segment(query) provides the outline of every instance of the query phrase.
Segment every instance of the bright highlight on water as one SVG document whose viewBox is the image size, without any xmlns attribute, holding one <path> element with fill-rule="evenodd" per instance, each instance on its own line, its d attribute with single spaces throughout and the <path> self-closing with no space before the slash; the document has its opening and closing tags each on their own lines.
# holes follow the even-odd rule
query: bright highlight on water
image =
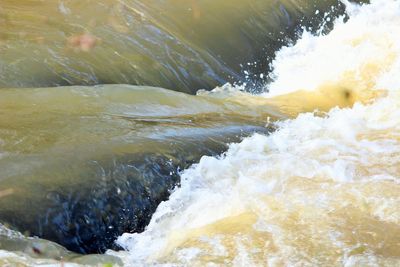
<svg viewBox="0 0 400 267">
<path fill-rule="evenodd" d="M 265 85 L 265 93 L 253 95 L 229 85 L 215 89 L 209 93 L 202 91 L 197 94 L 201 101 L 180 95 L 164 96 L 169 99 L 183 99 L 182 104 L 192 100 L 200 108 L 191 114 L 185 109 L 176 108 L 171 117 L 201 120 L 204 109 L 211 108 L 239 125 L 246 119 L 236 113 L 251 117 L 256 109 L 255 121 L 260 121 L 270 129 L 274 129 L 273 133 L 257 133 L 229 145 L 227 152 L 219 156 L 205 156 L 197 163 L 182 171 L 180 186 L 175 188 L 169 198 L 159 205 L 143 233 L 124 233 L 117 241 L 124 251 L 107 250 L 106 255 L 116 257 L 124 266 L 400 266 L 400 258 L 400 36 L 400 2 L 393 0 L 372 0 L 370 4 L 358 5 L 344 1 L 347 15 L 335 20 L 333 30 L 327 34 L 312 34 L 305 31 L 296 43 L 280 49 L 272 63 L 271 82 Z M 0 251 L 0 263 L 11 265 L 17 263 L 24 265 L 60 264 L 56 261 L 35 259 L 23 253 Z M 138 118 L 143 114 L 129 114 L 125 104 L 113 105 L 115 113 Z M 219 127 L 221 121 L 206 118 L 203 122 L 208 128 Z M 124 99 L 112 100 L 124 104 Z M 68 96 L 72 93 L 65 89 Z M 161 103 L 165 106 L 174 104 Z"/>
</svg>

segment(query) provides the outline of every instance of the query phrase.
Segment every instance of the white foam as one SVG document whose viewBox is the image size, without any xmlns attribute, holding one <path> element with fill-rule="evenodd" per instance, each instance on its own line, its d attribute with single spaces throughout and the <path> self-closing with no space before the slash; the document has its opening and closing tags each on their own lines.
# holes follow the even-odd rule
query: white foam
<svg viewBox="0 0 400 267">
<path fill-rule="evenodd" d="M 335 82 L 343 78 L 346 73 L 350 71 L 358 72 L 360 83 L 363 79 L 361 71 L 369 64 L 388 64 L 381 67 L 384 74 L 374 77 L 377 81 L 377 87 L 390 85 L 390 89 L 394 87 L 397 89 L 400 85 L 398 75 L 390 76 L 390 70 L 394 71 L 399 68 L 391 65 L 398 62 L 400 39 L 399 33 L 400 29 L 400 2 L 389 0 L 374 0 L 370 5 L 361 7 L 356 5 L 347 3 L 347 10 L 351 17 L 348 22 L 343 23 L 343 18 L 337 20 L 333 31 L 324 36 L 315 36 L 308 32 L 304 32 L 301 39 L 293 46 L 283 48 L 278 52 L 272 65 L 274 70 L 272 76 L 275 80 L 266 87 L 269 91 L 268 97 L 285 94 L 300 90 L 315 90 L 321 85 L 328 82 Z M 396 57 L 392 62 L 388 62 L 388 58 Z"/>
<path fill-rule="evenodd" d="M 400 84 L 400 2 L 389 0 L 373 0 L 371 4 L 360 7 L 346 2 L 350 17 L 349 22 L 337 21 L 334 30 L 326 36 L 314 36 L 306 32 L 296 45 L 280 50 L 273 64 L 275 81 L 268 86 L 270 93 L 262 97 L 271 97 L 301 90 L 312 91 L 327 83 L 341 83 L 349 72 L 369 90 L 383 90 L 388 94 L 368 105 L 357 103 L 351 108 L 334 108 L 324 118 L 311 113 L 301 114 L 295 119 L 275 123 L 279 130 L 267 136 L 257 134 L 237 144 L 232 144 L 226 154 L 218 158 L 206 157 L 182 174 L 182 186 L 171 195 L 170 199 L 159 206 L 145 232 L 138 234 L 124 234 L 117 240 L 129 253 L 108 252 L 122 257 L 127 265 L 164 264 L 181 265 L 224 264 L 240 266 L 249 266 L 268 262 L 271 266 L 290 265 L 296 266 L 330 264 L 334 261 L 345 266 L 399 264 L 400 249 L 395 238 L 378 229 L 385 227 L 394 231 L 400 226 L 400 155 L 400 95 L 398 91 Z M 203 240 L 214 240 L 205 243 L 213 249 L 206 249 Z M 238 231 L 234 225 L 238 225 L 244 229 Z M 390 254 L 386 259 L 382 250 Z"/>
</svg>

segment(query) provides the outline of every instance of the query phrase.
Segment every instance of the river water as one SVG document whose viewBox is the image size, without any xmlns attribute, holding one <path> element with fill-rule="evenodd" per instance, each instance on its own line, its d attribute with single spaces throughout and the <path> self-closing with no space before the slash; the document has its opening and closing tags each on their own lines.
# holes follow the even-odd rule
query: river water
<svg viewBox="0 0 400 267">
<path fill-rule="evenodd" d="M 333 30 L 328 33 L 312 33 L 305 31 L 294 44 L 279 49 L 271 66 L 270 82 L 266 84 L 263 93 L 254 95 L 233 86 L 220 87 L 210 92 L 201 91 L 195 96 L 164 94 L 165 99 L 183 99 L 180 105 L 197 106 L 200 110 L 181 109 L 172 102 L 162 102 L 162 108 L 154 115 L 159 121 L 163 112 L 173 111 L 168 118 L 192 118 L 205 112 L 201 108 L 215 110 L 209 117 L 199 116 L 199 120 L 211 127 L 227 120 L 239 126 L 243 120 L 257 126 L 261 122 L 275 131 L 268 134 L 258 133 L 229 145 L 228 151 L 219 156 L 204 156 L 195 164 L 180 173 L 180 187 L 176 187 L 168 199 L 159 205 L 143 233 L 124 233 L 116 242 L 126 250 L 120 251 L 108 250 L 104 259 L 128 266 L 400 266 L 400 156 L 400 75 L 400 2 L 393 0 L 372 0 L 370 4 L 361 6 L 344 1 L 347 15 L 335 20 Z M 12 265 L 58 265 L 59 261 L 33 258 L 31 254 L 22 250 L 18 252 L 1 251 L 0 263 Z M 90 114 L 104 110 L 103 103 L 91 106 L 90 98 L 111 99 L 106 90 L 100 88 L 96 95 L 75 88 L 62 90 L 67 100 L 81 93 L 88 95 L 81 107 L 87 107 L 88 122 L 103 127 L 90 119 Z M 118 117 L 151 120 L 131 111 L 130 100 L 124 95 L 119 99 L 113 98 L 105 113 Z M 31 97 L 52 97 L 52 89 L 32 89 L 30 93 L 10 91 L 6 96 L 14 101 Z M 74 131 L 65 126 L 55 149 L 64 149 L 63 144 L 79 143 Z M 27 140 L 27 150 L 37 144 L 46 152 L 48 139 Z M 107 123 L 109 136 L 127 137 L 116 133 L 115 125 Z M 24 122 L 24 129 L 33 129 L 40 124 Z M 102 141 L 101 133 L 95 132 L 87 135 Z M 211 120 L 212 114 L 225 114 L 221 119 Z M 45 108 L 52 111 L 50 115 L 57 116 L 57 108 Z M 19 235 L 14 232 L 3 230 L 3 235 Z M 92 128 L 85 120 L 80 122 Z M 1 144 L 6 151 L 6 142 Z M 13 154 L 10 147 L 7 153 Z"/>
<path fill-rule="evenodd" d="M 284 0 L 276 1 L 253 0 L 247 1 L 199 0 L 103 0 L 99 1 L 89 0 L 80 1 L 62 0 L 41 1 L 37 0 L 0 0 L 0 87 L 34 87 L 70 85 L 117 84 L 130 84 L 162 87 L 178 91 L 195 93 L 199 89 L 210 89 L 228 82 L 243 82 L 247 80 L 244 71 L 251 72 L 253 78 L 262 73 L 266 74 L 270 60 L 277 49 L 284 44 L 296 38 L 296 31 L 302 26 L 317 29 L 325 11 L 340 10 L 342 6 L 337 0 L 310 1 L 298 0 Z M 262 83 L 263 79 L 252 79 L 252 83 Z M 321 13 L 315 15 L 315 9 L 320 9 Z"/>
</svg>

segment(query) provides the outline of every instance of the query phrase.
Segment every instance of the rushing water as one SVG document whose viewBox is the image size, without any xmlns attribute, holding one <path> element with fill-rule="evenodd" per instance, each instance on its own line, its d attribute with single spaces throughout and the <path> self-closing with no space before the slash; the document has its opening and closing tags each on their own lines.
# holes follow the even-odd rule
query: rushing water
<svg viewBox="0 0 400 267">
<path fill-rule="evenodd" d="M 125 231 L 143 231 L 159 202 L 168 198 L 168 193 L 179 181 L 178 169 L 185 169 L 205 155 L 217 155 L 225 150 L 227 142 L 240 141 L 240 137 L 256 131 L 267 132 L 263 126 L 268 117 L 284 119 L 284 115 L 271 108 L 266 109 L 264 105 L 250 107 L 239 102 L 242 98 L 232 97 L 194 96 L 158 88 L 115 85 L 106 86 L 21 89 L 2 89 L 0 103 L 0 148 L 2 152 L 0 159 L 0 221 L 28 234 L 52 240 L 75 252 L 88 253 L 104 252 L 108 248 L 113 248 L 115 239 Z"/>
<path fill-rule="evenodd" d="M 9 140 L 1 143 L 3 161 L 9 155 L 33 160 L 23 154 L 30 150 L 42 157 L 56 158 L 69 150 L 71 145 L 83 146 L 88 139 L 92 148 L 83 150 L 98 155 L 97 147 L 105 142 L 106 149 L 116 152 L 127 151 L 131 146 L 124 147 L 124 142 L 137 142 L 137 134 L 145 123 L 144 137 L 151 131 L 159 140 L 172 133 L 167 126 L 172 123 L 172 132 L 179 132 L 180 125 L 192 124 L 211 129 L 226 126 L 264 123 L 275 129 L 271 134 L 256 134 L 230 146 L 226 153 L 218 157 L 204 156 L 199 163 L 181 172 L 181 186 L 175 189 L 168 200 L 160 204 L 144 232 L 123 234 L 117 241 L 126 251 L 108 251 L 106 256 L 82 259 L 73 254 L 64 258 L 77 263 L 105 262 L 109 261 L 128 266 L 164 265 L 169 266 L 221 266 L 400 266 L 400 135 L 400 39 L 400 2 L 393 0 L 371 0 L 372 4 L 360 6 L 345 1 L 348 17 L 337 19 L 331 33 L 315 35 L 305 32 L 295 45 L 282 48 L 277 53 L 272 65 L 271 82 L 265 88 L 268 92 L 258 95 L 252 95 L 228 86 L 191 97 L 158 89 L 123 87 L 100 87 L 94 92 L 87 88 L 29 89 L 5 90 L 2 113 L 9 115 L 18 106 L 21 113 L 16 122 L 8 116 L 0 117 L 0 121 L 15 129 L 2 134 Z M 36 259 L 34 253 L 24 250 L 22 243 L 39 242 L 2 229 L 1 235 L 9 236 L 8 242 L 17 242 L 15 252 L 0 251 L 0 263 L 13 265 L 58 264 L 56 260 Z M 47 258 L 58 259 L 69 254 L 51 244 L 45 243 L 49 248 Z M 14 146 L 7 146 L 19 132 L 30 130 L 37 133 L 37 127 L 43 135 L 17 138 Z M 136 102 L 137 94 L 152 92 L 148 98 Z M 39 103 L 42 99 L 45 104 L 38 110 L 27 103 Z M 33 113 L 34 123 L 22 115 Z M 142 107 L 135 112 L 131 102 Z M 14 192 L 2 190 L 3 197 Z M 45 128 L 49 120 L 56 125 Z M 64 120 L 61 124 L 56 124 L 62 116 Z M 55 98 L 59 92 L 64 98 Z M 61 131 L 53 131 L 57 127 L 61 127 Z M 75 129 L 83 129 L 79 135 Z M 184 126 L 185 131 L 193 126 Z M 76 120 L 77 113 L 82 120 Z"/>
<path fill-rule="evenodd" d="M 274 82 L 268 86 L 270 93 L 260 97 L 276 96 L 292 92 L 323 94 L 327 101 L 332 101 L 331 95 L 340 90 L 345 98 L 352 97 L 360 101 L 350 108 L 335 108 L 326 114 L 314 113 L 300 114 L 296 119 L 277 122 L 278 130 L 270 135 L 255 135 L 231 146 L 228 152 L 220 157 L 203 157 L 200 162 L 182 174 L 182 186 L 171 195 L 170 200 L 161 204 L 146 231 L 140 234 L 125 234 L 117 241 L 129 251 L 122 254 L 126 264 L 146 264 L 155 263 L 192 266 L 209 264 L 247 266 L 309 266 L 313 265 L 376 266 L 398 266 L 400 262 L 400 190 L 399 182 L 400 120 L 399 72 L 400 68 L 400 5 L 399 1 L 375 0 L 372 4 L 360 7 L 347 3 L 350 19 L 345 23 L 337 21 L 334 30 L 326 36 L 315 36 L 305 33 L 295 46 L 280 50 L 274 63 Z M 302 102 L 307 104 L 310 99 L 303 97 Z"/>
<path fill-rule="evenodd" d="M 193 93 L 202 88 L 210 89 L 227 82 L 245 81 L 247 76 L 244 71 L 251 72 L 252 81 L 264 82 L 257 74 L 266 73 L 272 54 L 282 45 L 295 38 L 300 25 L 316 29 L 325 11 L 340 10 L 341 6 L 337 0 L 250 0 L 246 1 L 238 0 L 95 0 L 72 1 L 68 0 L 0 0 L 0 87 L 36 87 L 66 85 L 125 84 L 156 86 L 180 91 Z M 315 9 L 322 11 L 316 15 Z"/>
</svg>

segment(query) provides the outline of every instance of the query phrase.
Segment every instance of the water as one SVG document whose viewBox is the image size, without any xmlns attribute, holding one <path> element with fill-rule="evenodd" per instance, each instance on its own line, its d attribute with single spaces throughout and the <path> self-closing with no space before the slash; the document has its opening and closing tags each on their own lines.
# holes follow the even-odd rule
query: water
<svg viewBox="0 0 400 267">
<path fill-rule="evenodd" d="M 194 93 L 199 89 L 210 89 L 228 82 L 242 82 L 247 80 L 244 71 L 248 72 L 254 82 L 262 83 L 264 79 L 253 79 L 268 70 L 268 65 L 275 51 L 284 44 L 296 38 L 300 25 L 317 28 L 325 11 L 341 11 L 338 0 L 309 1 L 301 0 L 291 0 L 269 1 L 260 0 L 240 1 L 208 0 L 204 1 L 190 0 L 117 0 L 85 1 L 53 0 L 46 1 L 34 0 L 0 0 L 0 87 L 46 87 L 64 85 L 123 84 L 156 86 L 184 92 Z M 315 14 L 317 7 L 322 13 Z"/>
<path fill-rule="evenodd" d="M 400 102 L 399 85 L 400 49 L 398 37 L 400 30 L 399 10 L 400 3 L 396 1 L 376 0 L 370 5 L 359 7 L 347 3 L 350 18 L 348 22 L 337 21 L 334 30 L 326 36 L 315 36 L 305 33 L 296 45 L 280 50 L 274 63 L 274 82 L 267 86 L 270 92 L 261 97 L 278 96 L 285 99 L 285 94 L 324 96 L 327 102 L 336 101 L 335 95 L 358 100 L 354 106 L 346 108 L 335 108 L 327 113 L 302 113 L 295 119 L 276 122 L 278 130 L 270 135 L 254 135 L 240 143 L 231 145 L 227 153 L 219 157 L 203 157 L 200 162 L 184 172 L 182 176 L 182 186 L 173 193 L 168 201 L 161 204 L 145 232 L 140 234 L 125 234 L 117 240 L 129 251 L 122 253 L 110 253 L 122 257 L 127 265 L 165 264 L 175 266 L 185 265 L 284 266 L 398 266 L 400 262 L 399 149 L 399 108 Z M 303 97 L 297 106 L 309 104 L 309 98 Z"/>
<path fill-rule="evenodd" d="M 77 87 L 2 89 L 0 103 L 0 200 L 0 220 L 27 235 L 36 236 L 54 241 L 73 251 L 83 253 L 98 253 L 110 248 L 116 248 L 114 241 L 122 233 L 128 231 L 142 231 L 149 221 L 159 202 L 166 199 L 169 193 L 179 181 L 178 171 L 188 167 L 205 155 L 217 155 L 226 150 L 228 142 L 239 142 L 240 138 L 256 131 L 267 132 L 264 123 L 267 117 L 284 118 L 276 109 L 245 105 L 236 97 L 194 96 L 159 88 L 112 85 L 92 87 Z"/>
<path fill-rule="evenodd" d="M 149 105 L 155 116 L 140 118 L 145 114 L 131 114 L 130 100 L 135 102 L 136 97 L 125 97 L 133 88 L 128 87 L 117 90 L 117 97 L 110 96 L 107 89 L 100 89 L 100 104 L 93 104 L 91 90 L 82 88 L 62 89 L 63 99 L 70 99 L 76 92 L 89 95 L 87 100 L 77 104 L 73 101 L 64 101 L 60 112 L 58 105 L 51 106 L 55 89 L 34 89 L 30 92 L 10 90 L 7 97 L 27 114 L 34 112 L 27 104 L 32 97 L 49 97 L 41 112 L 60 118 L 68 109 L 72 116 L 81 116 L 82 110 L 95 119 L 80 122 L 91 129 L 100 114 L 120 114 L 119 119 L 104 119 L 98 129 L 108 129 L 105 140 L 120 131 L 114 125 L 125 125 L 125 120 L 135 119 L 156 120 L 158 126 L 164 126 L 173 120 L 172 127 L 179 132 L 175 123 L 193 119 L 207 128 L 220 127 L 228 121 L 233 125 L 254 124 L 265 124 L 277 130 L 270 134 L 256 134 L 230 146 L 227 152 L 220 156 L 204 156 L 199 162 L 181 173 L 181 187 L 176 188 L 168 200 L 160 204 L 144 233 L 124 233 L 117 241 L 126 251 L 108 251 L 106 255 L 115 257 L 128 266 L 222 266 L 400 266 L 400 239 L 399 156 L 400 146 L 399 125 L 400 95 L 399 91 L 400 47 L 398 38 L 400 31 L 400 2 L 392 0 L 372 0 L 370 5 L 358 6 L 345 2 L 349 18 L 336 19 L 333 31 L 325 35 L 315 35 L 305 32 L 295 45 L 280 49 L 272 65 L 271 82 L 264 88 L 269 92 L 259 95 L 251 95 L 229 86 L 217 89 L 210 93 L 201 92 L 195 97 L 157 91 L 144 101 L 144 111 Z M 86 142 L 76 132 L 66 127 L 61 132 L 43 131 L 56 139 L 22 139 L 29 145 L 6 147 L 9 153 L 22 153 L 26 149 L 34 151 L 48 151 L 51 140 L 61 140 L 49 148 L 65 149 L 64 144 L 81 144 Z M 41 259 L 20 249 L 18 253 L 2 251 L 0 262 L 4 264 L 38 265 L 59 263 L 59 254 L 51 260 Z M 103 141 L 103 131 L 88 133 L 90 140 Z M 24 130 L 40 126 L 42 116 L 37 116 L 36 123 L 25 122 Z M 111 150 L 123 149 L 123 145 L 108 144 Z M 189 112 L 195 106 L 199 108 L 194 113 Z M 209 109 L 216 111 L 205 117 Z M 129 128 L 120 127 L 129 135 Z M 117 141 L 126 136 L 117 134 Z M 66 261 L 73 262 L 73 258 L 66 257 Z M 154 132 L 151 124 L 147 130 Z M 119 263 L 113 258 L 106 260 Z M 164 116 L 166 110 L 173 112 Z M 167 130 L 160 133 L 163 138 Z M 179 106 L 174 103 L 181 99 Z M 214 114 L 224 114 L 220 118 Z"/>
</svg>

